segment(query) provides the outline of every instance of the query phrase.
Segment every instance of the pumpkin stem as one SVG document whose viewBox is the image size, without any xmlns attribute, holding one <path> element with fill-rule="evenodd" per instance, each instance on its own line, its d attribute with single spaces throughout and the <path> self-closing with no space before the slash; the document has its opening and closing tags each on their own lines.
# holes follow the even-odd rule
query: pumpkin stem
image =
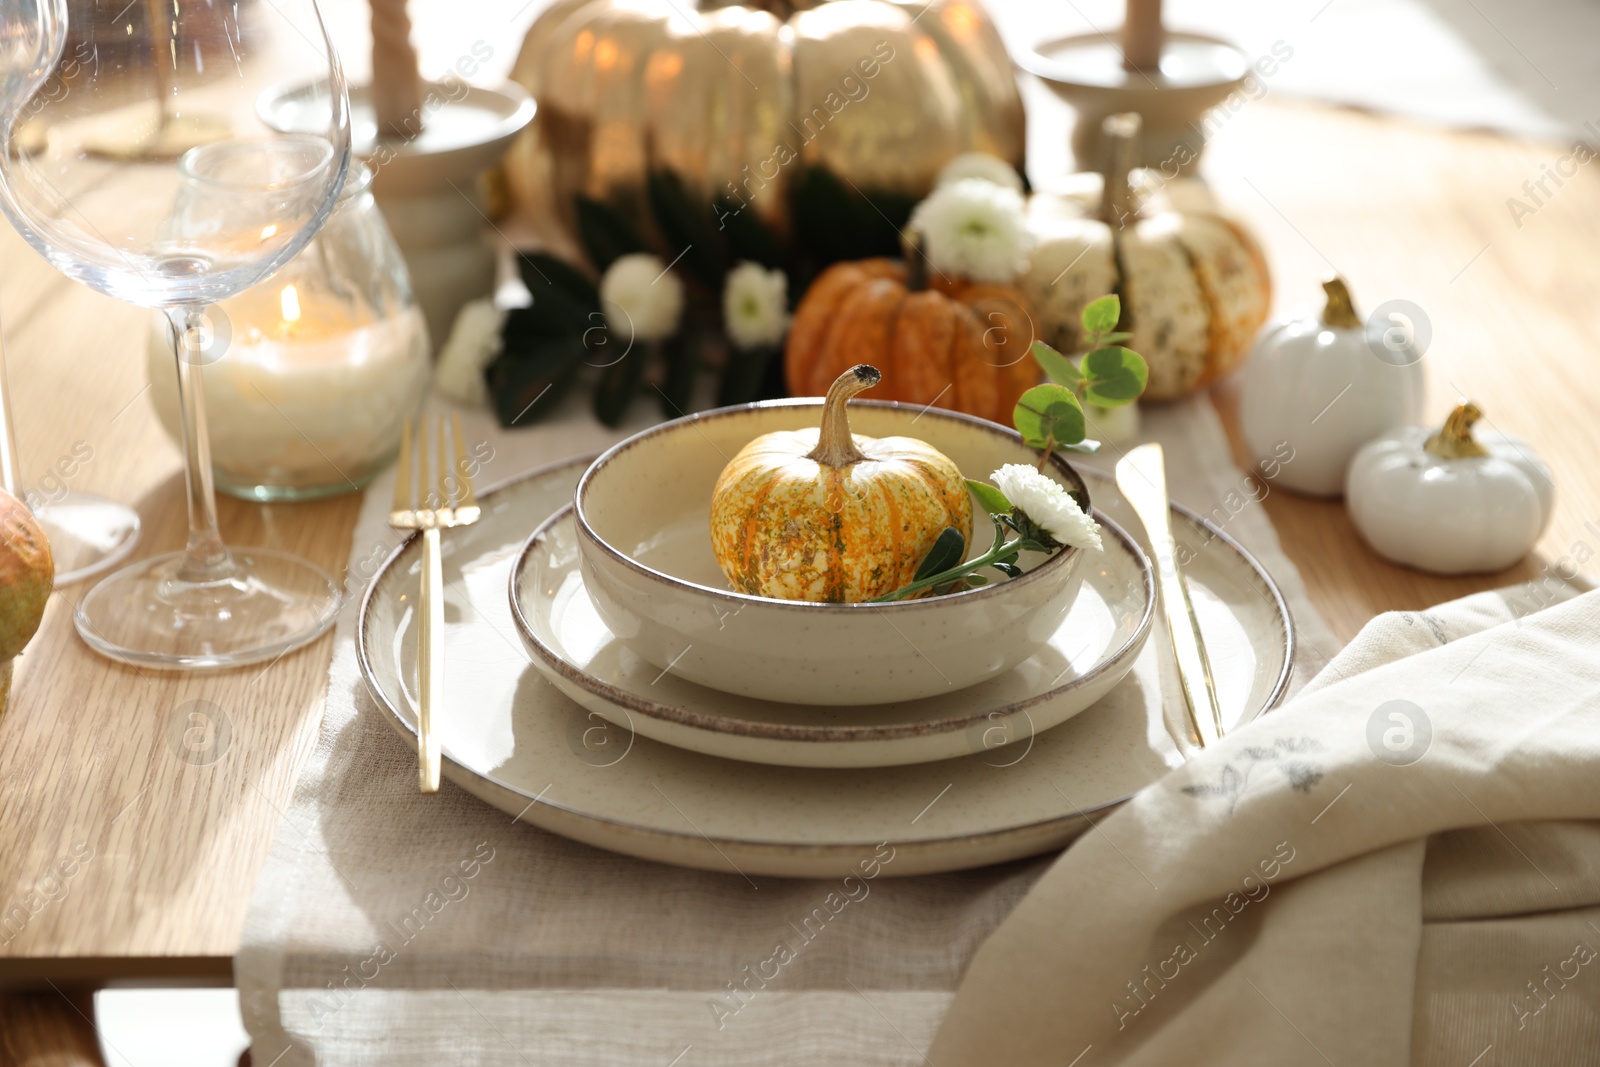
<svg viewBox="0 0 1600 1067">
<path fill-rule="evenodd" d="M 926 290 L 929 284 L 928 263 L 924 249 L 924 238 L 920 231 L 913 229 L 904 234 L 903 253 L 906 264 L 906 278 L 905 287 L 908 292 L 918 292 Z"/>
<path fill-rule="evenodd" d="M 1328 326 L 1338 328 L 1360 328 L 1362 323 L 1354 307 L 1352 297 L 1344 280 L 1336 274 L 1321 283 L 1328 299 L 1321 317 L 1322 322 Z"/>
<path fill-rule="evenodd" d="M 832 383 L 825 398 L 817 446 L 806 457 L 828 467 L 842 468 L 864 460 L 865 456 L 854 443 L 850 429 L 846 403 L 853 397 L 877 384 L 881 379 L 881 374 L 876 368 L 866 364 L 859 364 L 844 372 Z"/>
<path fill-rule="evenodd" d="M 1445 459 L 1460 459 L 1486 456 L 1490 454 L 1489 450 L 1475 440 L 1472 434 L 1472 427 L 1482 416 L 1481 410 L 1469 400 L 1457 406 L 1447 418 L 1442 429 L 1428 438 L 1424 445 L 1425 451 Z"/>
<path fill-rule="evenodd" d="M 1102 123 L 1102 144 L 1106 154 L 1100 212 L 1101 221 L 1116 229 L 1121 229 L 1137 217 L 1137 207 L 1129 178 L 1137 159 L 1137 149 L 1142 120 L 1138 113 L 1126 112 L 1108 116 Z"/>
</svg>

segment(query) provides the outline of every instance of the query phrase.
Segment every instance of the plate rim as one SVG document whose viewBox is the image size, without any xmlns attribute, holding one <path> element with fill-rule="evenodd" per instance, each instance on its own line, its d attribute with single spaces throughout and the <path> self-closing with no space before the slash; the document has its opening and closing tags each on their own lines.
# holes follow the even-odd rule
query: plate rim
<svg viewBox="0 0 1600 1067">
<path fill-rule="evenodd" d="M 672 842 L 698 855 L 704 843 L 721 853 L 721 847 L 764 852 L 780 851 L 789 856 L 827 857 L 879 843 L 875 841 L 789 842 L 750 837 L 711 836 L 700 831 L 688 832 L 646 826 L 564 804 L 469 767 L 443 753 L 444 774 L 467 792 L 477 794 L 461 778 L 483 784 L 529 802 L 513 820 L 540 824 L 526 816 L 538 806 L 547 807 L 559 820 L 606 827 L 620 837 Z M 916 851 L 996 842 L 1065 829 L 1089 820 L 1089 816 L 1118 807 L 1136 795 L 1137 791 L 1073 811 L 1025 823 L 950 835 L 900 840 L 890 843 Z M 362 597 L 357 618 L 356 648 L 358 665 L 369 692 L 392 728 L 415 748 L 417 739 L 416 729 L 406 721 L 377 680 L 366 647 L 375 592 L 401 555 L 421 534 L 415 530 L 392 549 L 374 573 Z M 1263 582 L 1284 624 L 1285 663 L 1278 679 L 1253 721 L 1279 707 L 1293 671 L 1297 643 L 1296 624 L 1278 585 L 1256 558 L 1222 529 L 1185 506 L 1169 500 L 1169 505 L 1200 525 L 1241 557 Z M 595 452 L 538 466 L 495 483 L 479 493 L 480 503 L 508 488 L 583 463 L 593 462 Z M 1079 471 L 1109 481 L 1112 476 L 1087 465 Z M 941 866 L 930 870 L 957 870 L 960 866 Z M 591 841 L 592 847 L 616 849 Z"/>
<path fill-rule="evenodd" d="M 575 505 L 568 503 L 534 528 L 517 553 L 509 580 L 508 597 L 514 622 L 525 646 L 564 679 L 613 706 L 682 727 L 724 735 L 801 744 L 851 744 L 904 740 L 962 731 L 979 722 L 1016 715 L 1089 684 L 1141 651 L 1151 631 L 1157 598 L 1154 573 L 1148 556 L 1120 525 L 1096 508 L 1094 515 L 1131 555 L 1143 578 L 1144 606 L 1131 635 L 1087 672 L 1059 686 L 1002 705 L 943 720 L 925 720 L 874 726 L 850 724 L 820 727 L 736 719 L 653 701 L 616 687 L 567 662 L 540 639 L 523 611 L 519 595 L 522 575 L 532 558 L 536 546 L 563 517 L 575 514 Z M 828 736 L 808 736 L 821 731 Z"/>
</svg>

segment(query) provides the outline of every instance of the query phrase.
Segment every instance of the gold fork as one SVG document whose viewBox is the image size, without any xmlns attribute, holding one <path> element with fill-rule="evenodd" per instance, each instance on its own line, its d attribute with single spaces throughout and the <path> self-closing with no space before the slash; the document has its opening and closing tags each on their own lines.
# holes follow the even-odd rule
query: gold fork
<svg viewBox="0 0 1600 1067">
<path fill-rule="evenodd" d="M 406 418 L 399 455 L 394 500 L 388 524 L 395 529 L 422 530 L 423 552 L 419 606 L 418 674 L 419 682 L 418 748 L 420 789 L 427 795 L 439 789 L 441 754 L 433 717 L 443 685 L 443 588 L 440 529 L 468 525 L 478 520 L 481 510 L 476 501 L 458 414 L 450 415 L 454 454 L 453 468 L 448 456 L 444 416 L 421 416 L 414 452 L 412 419 Z M 430 421 L 437 426 L 436 480 L 429 479 Z"/>
</svg>

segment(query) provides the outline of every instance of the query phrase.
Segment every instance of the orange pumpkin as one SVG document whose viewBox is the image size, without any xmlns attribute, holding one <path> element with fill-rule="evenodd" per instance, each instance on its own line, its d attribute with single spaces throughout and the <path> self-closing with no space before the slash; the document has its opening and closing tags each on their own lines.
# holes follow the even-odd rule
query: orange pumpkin
<svg viewBox="0 0 1600 1067">
<path fill-rule="evenodd" d="M 1040 381 L 1039 368 L 1028 352 L 1035 338 L 1029 302 L 1015 287 L 934 276 L 929 282 L 923 257 L 913 250 L 906 263 L 880 258 L 834 264 L 816 279 L 796 309 L 786 345 L 785 366 L 788 389 L 793 396 L 820 396 L 840 374 L 855 364 L 871 363 L 883 369 L 882 398 L 957 410 L 1010 425 L 1013 408 L 1023 392 Z"/>
</svg>

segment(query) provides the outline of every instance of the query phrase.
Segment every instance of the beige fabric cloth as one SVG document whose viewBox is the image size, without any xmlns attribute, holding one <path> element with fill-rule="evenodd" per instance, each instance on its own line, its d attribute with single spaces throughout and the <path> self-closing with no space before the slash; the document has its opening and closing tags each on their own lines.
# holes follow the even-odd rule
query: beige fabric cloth
<svg viewBox="0 0 1600 1067">
<path fill-rule="evenodd" d="M 1522 589 L 1513 595 L 1485 594 L 1426 612 L 1377 618 L 1290 706 L 1225 740 L 1134 799 L 1066 852 L 978 953 L 927 1056 L 940 1067 L 1204 1063 L 1253 1064 L 1309 1063 L 1510 1067 L 1600 1063 L 1600 592 L 1524 617 L 1517 610 L 1535 599 Z"/>
<path fill-rule="evenodd" d="M 681 1067 L 917 1063 L 972 955 L 1051 862 L 1049 857 L 945 876 L 875 881 L 870 898 L 846 910 L 768 989 L 719 1028 L 709 1006 L 748 965 L 767 957 L 793 917 L 805 914 L 833 886 L 812 881 L 755 880 L 656 865 L 602 852 L 520 824 L 447 783 L 434 798 L 416 794 L 414 755 L 393 733 L 371 702 L 356 664 L 351 611 L 339 620 L 322 732 L 299 782 L 252 900 L 235 974 L 258 1065 L 301 1064 L 559 1063 L 566 1067 L 662 1066 L 693 1045 Z M 1309 679 L 1335 650 L 1258 503 L 1248 501 L 1213 408 L 1200 399 L 1147 414 L 1147 434 L 1167 444 L 1175 493 L 1253 550 L 1283 586 L 1299 625 L 1298 680 Z M 612 436 L 575 407 L 567 421 L 508 433 L 477 413 L 466 417 L 465 435 L 493 447 L 480 479 L 484 483 L 599 446 Z M 391 962 L 374 962 L 374 943 L 420 904 L 481 848 L 492 854 L 420 934 L 406 939 Z M 370 489 L 353 540 L 352 577 L 364 580 L 395 536 L 384 525 L 390 485 L 386 476 Z"/>
</svg>

